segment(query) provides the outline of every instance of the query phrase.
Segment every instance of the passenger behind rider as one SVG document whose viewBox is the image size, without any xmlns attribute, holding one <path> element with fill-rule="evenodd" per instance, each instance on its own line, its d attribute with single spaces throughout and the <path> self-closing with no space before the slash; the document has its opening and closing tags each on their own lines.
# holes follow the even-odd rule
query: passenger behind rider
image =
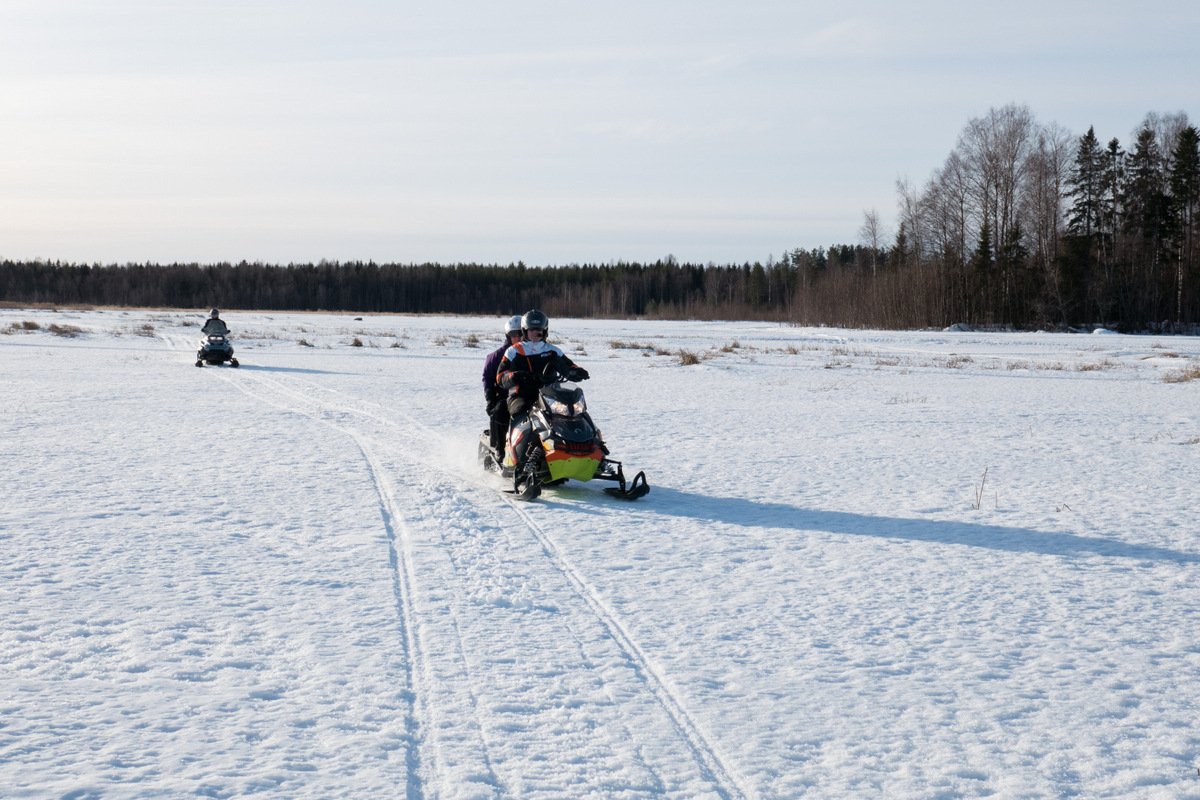
<svg viewBox="0 0 1200 800">
<path fill-rule="evenodd" d="M 521 315 L 514 315 L 506 323 L 504 344 L 488 355 L 483 368 L 482 381 L 487 411 L 489 418 L 489 437 L 491 449 L 497 454 L 497 462 L 502 458 L 504 442 L 508 429 L 510 418 L 506 400 L 506 394 L 497 383 L 497 375 L 500 362 L 508 348 L 521 341 Z"/>
<path fill-rule="evenodd" d="M 543 312 L 533 309 L 521 317 L 521 340 L 507 349 L 499 362 L 496 381 L 499 386 L 507 392 L 506 406 L 510 416 L 510 442 L 512 438 L 511 431 L 520 427 L 526 420 L 529 410 L 536 399 L 547 366 L 555 361 L 567 380 L 578 381 L 589 379 L 588 372 L 574 363 L 560 348 L 545 341 L 549 331 L 549 319 Z M 518 462 L 523 454 L 524 436 L 513 455 Z"/>
</svg>

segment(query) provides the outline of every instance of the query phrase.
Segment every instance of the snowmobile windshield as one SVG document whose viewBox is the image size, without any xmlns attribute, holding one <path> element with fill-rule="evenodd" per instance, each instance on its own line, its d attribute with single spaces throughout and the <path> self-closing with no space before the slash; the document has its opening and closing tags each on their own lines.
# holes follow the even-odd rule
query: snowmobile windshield
<svg viewBox="0 0 1200 800">
<path fill-rule="evenodd" d="M 547 387 L 542 393 L 549 413 L 560 416 L 578 416 L 587 409 L 582 390 L 578 388 Z"/>
</svg>

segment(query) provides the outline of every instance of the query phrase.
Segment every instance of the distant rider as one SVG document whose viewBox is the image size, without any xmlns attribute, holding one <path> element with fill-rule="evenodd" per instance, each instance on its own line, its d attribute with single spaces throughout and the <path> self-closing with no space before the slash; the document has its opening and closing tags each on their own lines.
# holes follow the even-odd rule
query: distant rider
<svg viewBox="0 0 1200 800">
<path fill-rule="evenodd" d="M 507 409 L 510 415 L 511 430 L 515 431 L 526 422 L 529 409 L 536 399 L 546 367 L 555 361 L 568 380 L 579 381 L 588 379 L 588 372 L 574 363 L 560 348 L 547 342 L 549 318 L 541 311 L 535 309 L 527 312 L 521 319 L 522 340 L 507 349 L 499 362 L 496 381 L 498 385 L 507 392 Z M 527 437 L 522 435 L 514 447 L 513 459 L 518 463 L 522 458 Z"/>
<path fill-rule="evenodd" d="M 202 327 L 202 333 L 208 335 L 215 335 L 228 336 L 229 330 L 224 321 L 219 318 L 219 309 L 213 308 L 210 313 L 209 318 Z"/>
<path fill-rule="evenodd" d="M 487 411 L 490 420 L 489 431 L 490 446 L 497 455 L 497 462 L 503 457 L 503 447 L 510 420 L 505 394 L 497 382 L 498 367 L 506 351 L 521 340 L 522 315 L 514 315 L 507 321 L 505 329 L 505 343 L 487 356 L 482 373 L 482 381 Z"/>
</svg>

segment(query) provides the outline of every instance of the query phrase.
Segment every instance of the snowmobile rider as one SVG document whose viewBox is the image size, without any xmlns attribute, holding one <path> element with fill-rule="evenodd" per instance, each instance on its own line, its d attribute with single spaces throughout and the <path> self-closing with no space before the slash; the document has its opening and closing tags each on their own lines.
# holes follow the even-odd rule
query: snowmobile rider
<svg viewBox="0 0 1200 800">
<path fill-rule="evenodd" d="M 497 383 L 498 366 L 506 351 L 512 346 L 521 341 L 522 334 L 521 315 L 514 315 L 506 323 L 504 344 L 488 355 L 483 368 L 482 381 L 487 411 L 490 422 L 489 433 L 490 445 L 500 461 L 503 455 L 503 447 L 510 420 L 505 393 Z"/>
<path fill-rule="evenodd" d="M 560 348 L 545 341 L 549 331 L 549 318 L 542 312 L 536 309 L 526 312 L 521 319 L 522 340 L 506 350 L 498 366 L 496 383 L 508 393 L 506 403 L 510 418 L 510 425 L 513 430 L 523 424 L 541 386 L 541 377 L 549 364 L 556 362 L 569 381 L 579 381 L 589 379 L 588 372 L 574 363 Z M 518 462 L 523 454 L 523 448 L 518 445 L 521 451 L 514 454 Z M 528 437 L 522 437 L 522 445 Z"/>
<path fill-rule="evenodd" d="M 208 335 L 217 335 L 226 336 L 230 332 L 224 321 L 219 318 L 219 309 L 213 308 L 210 313 L 209 318 L 202 327 L 202 333 Z"/>
</svg>

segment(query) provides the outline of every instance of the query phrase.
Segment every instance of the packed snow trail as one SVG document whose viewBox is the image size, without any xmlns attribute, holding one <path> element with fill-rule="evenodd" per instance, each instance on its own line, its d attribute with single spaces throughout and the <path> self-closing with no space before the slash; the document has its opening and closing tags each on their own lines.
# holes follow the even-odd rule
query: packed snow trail
<svg viewBox="0 0 1200 800">
<path fill-rule="evenodd" d="M 524 518 L 543 546 L 547 554 L 571 582 L 628 657 L 657 698 L 678 732 L 686 741 L 705 770 L 705 775 L 719 787 L 723 797 L 745 797 L 750 795 L 743 787 L 742 781 L 734 778 L 735 773 L 719 755 L 687 711 L 669 681 L 631 638 L 614 613 L 605 605 L 604 601 L 562 554 L 558 547 L 544 531 L 523 510 L 514 505 L 514 510 Z M 512 505 L 518 501 L 506 500 Z"/>
<path fill-rule="evenodd" d="M 651 699 L 657 703 L 680 741 L 679 747 L 691 753 L 702 778 L 719 798 L 739 798 L 751 796 L 732 776 L 733 772 L 716 753 L 661 674 L 547 534 L 515 501 L 472 485 L 436 462 L 420 456 L 443 444 L 433 432 L 409 414 L 392 420 L 381 410 L 365 410 L 354 399 L 333 392 L 335 400 L 323 401 L 316 398 L 329 394 L 314 382 L 293 376 L 284 380 L 256 371 L 248 381 L 246 375 L 221 376 L 260 401 L 329 424 L 353 438 L 367 460 L 380 491 L 385 522 L 403 532 L 397 545 L 405 575 L 398 583 L 398 593 L 411 599 L 419 583 L 405 554 L 412 545 L 410 526 L 429 530 L 429 535 L 444 538 L 446 522 L 462 516 L 462 510 L 489 507 L 517 518 L 596 620 L 582 624 L 602 629 Z M 453 643 L 450 654 L 461 679 L 453 689 L 438 693 L 429 689 L 431 666 L 417 671 L 418 695 L 430 694 L 423 717 L 437 716 L 427 708 L 453 704 L 460 691 L 473 708 L 478 702 L 472 687 L 480 684 L 465 666 L 461 631 L 456 624 L 444 640 Z M 454 786 L 458 775 L 468 774 L 467 780 L 496 785 L 487 749 L 472 732 L 470 745 L 445 769 L 437 769 L 436 786 Z M 418 613 L 412 599 L 404 600 L 403 628 L 425 630 L 435 619 L 452 620 L 466 612 L 448 600 Z M 447 733 L 435 718 L 420 726 L 430 731 L 433 742 L 422 741 L 422 747 L 445 759 Z M 642 743 L 643 752 L 663 748 L 661 723 L 654 724 L 654 746 Z M 651 784 L 679 791 L 686 785 L 678 779 L 668 783 L 655 774 Z M 441 596 L 449 598 L 463 591 L 452 580 L 441 588 Z M 647 698 L 635 695 L 621 699 L 623 705 L 647 705 Z M 628 735 L 636 742 L 645 726 L 626 726 Z M 520 710 L 520 706 L 499 696 L 493 702 Z M 427 649 L 418 642 L 411 642 L 411 652 L 425 654 Z M 618 781 L 604 787 L 605 793 L 619 791 Z M 440 500 L 437 512 L 426 510 L 432 500 Z M 249 388 L 252 381 L 262 384 L 264 391 Z M 375 452 L 386 452 L 386 468 Z M 477 775 L 468 768 L 474 762 L 481 766 Z M 638 714 L 653 714 L 653 708 L 638 710 Z M 522 772 L 520 780 L 529 781 L 528 773 Z M 513 730 L 500 738 L 512 739 Z M 584 646 L 580 633 L 573 637 Z M 491 627 L 491 635 L 504 636 Z M 398 496 L 396 486 L 406 487 Z M 396 446 L 407 439 L 406 447 Z"/>
<path fill-rule="evenodd" d="M 465 672 L 458 632 L 450 628 L 451 661 L 441 652 L 435 665 L 423 640 L 449 621 L 437 603 L 418 609 L 420 593 L 412 564 L 413 538 L 404 508 L 397 502 L 395 484 L 364 435 L 336 418 L 347 415 L 343 409 L 323 407 L 281 381 L 258 375 L 248 380 L 221 375 L 229 383 L 258 401 L 316 421 L 350 437 L 366 462 L 389 543 L 388 561 L 392 565 L 400 628 L 405 636 L 414 696 L 413 715 L 408 727 L 413 734 L 409 762 L 414 765 L 420 762 L 419 750 L 425 750 L 433 764 L 431 782 L 439 794 L 452 786 L 451 794 L 477 797 L 495 794 L 496 779 L 474 719 L 467 725 L 448 723 L 442 717 L 464 697 L 468 708 L 476 707 L 470 675 Z M 420 795 L 421 778 L 410 774 L 409 793 Z M 250 389 L 255 379 L 265 390 Z"/>
</svg>

